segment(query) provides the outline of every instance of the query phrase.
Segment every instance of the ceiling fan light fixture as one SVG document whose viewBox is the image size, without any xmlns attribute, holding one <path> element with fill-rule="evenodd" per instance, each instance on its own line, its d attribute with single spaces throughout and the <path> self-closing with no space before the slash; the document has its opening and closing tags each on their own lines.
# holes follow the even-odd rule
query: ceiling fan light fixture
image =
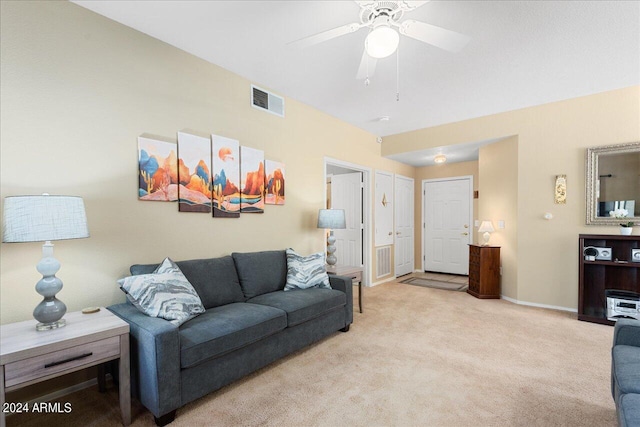
<svg viewBox="0 0 640 427">
<path fill-rule="evenodd" d="M 381 25 L 372 30 L 368 35 L 365 41 L 365 47 L 368 55 L 378 59 L 387 57 L 395 52 L 399 43 L 399 35 L 397 31 L 390 27 L 385 25 Z"/>
<path fill-rule="evenodd" d="M 434 162 L 437 164 L 441 164 L 446 162 L 446 156 L 443 154 L 439 154 L 434 157 Z"/>
</svg>

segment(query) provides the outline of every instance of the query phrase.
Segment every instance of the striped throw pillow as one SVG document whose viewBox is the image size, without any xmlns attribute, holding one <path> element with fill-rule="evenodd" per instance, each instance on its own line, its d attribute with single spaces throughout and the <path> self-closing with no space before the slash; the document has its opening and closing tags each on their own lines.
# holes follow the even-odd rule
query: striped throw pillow
<svg viewBox="0 0 640 427">
<path fill-rule="evenodd" d="M 305 257 L 298 254 L 292 249 L 286 249 L 287 269 L 287 277 L 284 291 L 299 289 L 320 288 L 331 289 L 328 276 L 326 271 L 324 253 L 316 253 Z"/>
<path fill-rule="evenodd" d="M 190 319 L 204 312 L 205 310 L 200 298 L 195 290 L 178 267 L 170 258 L 166 258 L 152 274 L 136 275 L 117 280 L 120 287 L 125 293 L 129 301 L 141 311 L 149 316 L 163 318 L 178 326 Z"/>
</svg>

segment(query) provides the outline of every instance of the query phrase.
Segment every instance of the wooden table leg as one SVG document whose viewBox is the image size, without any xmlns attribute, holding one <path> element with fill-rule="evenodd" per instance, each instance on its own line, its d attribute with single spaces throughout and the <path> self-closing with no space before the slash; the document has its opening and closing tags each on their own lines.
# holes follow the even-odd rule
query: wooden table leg
<svg viewBox="0 0 640 427">
<path fill-rule="evenodd" d="M 363 285 L 362 287 L 362 282 L 359 282 L 358 286 L 359 286 L 358 296 L 359 304 L 359 309 L 360 313 L 363 313 L 362 302 L 362 291 Z"/>
<path fill-rule="evenodd" d="M 131 400 L 130 377 L 130 365 L 129 342 L 129 334 L 125 334 L 120 336 L 120 347 L 119 372 L 119 389 L 120 407 L 122 415 L 122 420 L 125 427 L 130 425 L 131 421 Z"/>
</svg>

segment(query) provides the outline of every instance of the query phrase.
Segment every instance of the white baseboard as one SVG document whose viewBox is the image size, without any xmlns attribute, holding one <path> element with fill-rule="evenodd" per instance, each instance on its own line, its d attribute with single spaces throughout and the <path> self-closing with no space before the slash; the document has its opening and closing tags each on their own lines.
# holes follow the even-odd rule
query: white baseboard
<svg viewBox="0 0 640 427">
<path fill-rule="evenodd" d="M 521 301 L 502 295 L 501 294 L 501 298 L 513 303 L 520 305 L 530 306 L 534 307 L 564 311 L 577 313 L 577 309 L 551 305 L 535 303 L 525 301 Z"/>
<path fill-rule="evenodd" d="M 396 279 L 395 277 L 392 277 L 390 278 L 372 283 L 367 286 L 370 287 L 371 287 L 386 283 L 393 281 L 397 280 Z"/>
</svg>

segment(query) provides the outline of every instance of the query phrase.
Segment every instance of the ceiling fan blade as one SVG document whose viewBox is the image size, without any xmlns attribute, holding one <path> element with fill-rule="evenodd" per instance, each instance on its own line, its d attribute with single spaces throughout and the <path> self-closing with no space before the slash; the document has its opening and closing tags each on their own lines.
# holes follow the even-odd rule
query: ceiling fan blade
<svg viewBox="0 0 640 427">
<path fill-rule="evenodd" d="M 356 23 L 351 23 L 346 25 L 329 30 L 313 35 L 288 43 L 290 45 L 300 48 L 305 48 L 346 34 L 354 32 L 361 28 L 364 25 Z"/>
<path fill-rule="evenodd" d="M 470 37 L 459 33 L 436 26 L 422 22 L 413 20 L 404 20 L 399 27 L 399 32 L 404 35 L 454 53 L 460 51 L 470 41 Z"/>
<path fill-rule="evenodd" d="M 407 11 L 412 10 L 413 10 L 429 2 L 429 0 L 425 0 L 427 1 L 403 1 L 402 3 L 407 6 L 405 8 Z"/>
<path fill-rule="evenodd" d="M 372 77 L 374 75 L 377 59 L 370 57 L 367 53 L 365 48 L 362 56 L 357 74 L 355 79 L 364 79 L 368 77 Z"/>
</svg>

